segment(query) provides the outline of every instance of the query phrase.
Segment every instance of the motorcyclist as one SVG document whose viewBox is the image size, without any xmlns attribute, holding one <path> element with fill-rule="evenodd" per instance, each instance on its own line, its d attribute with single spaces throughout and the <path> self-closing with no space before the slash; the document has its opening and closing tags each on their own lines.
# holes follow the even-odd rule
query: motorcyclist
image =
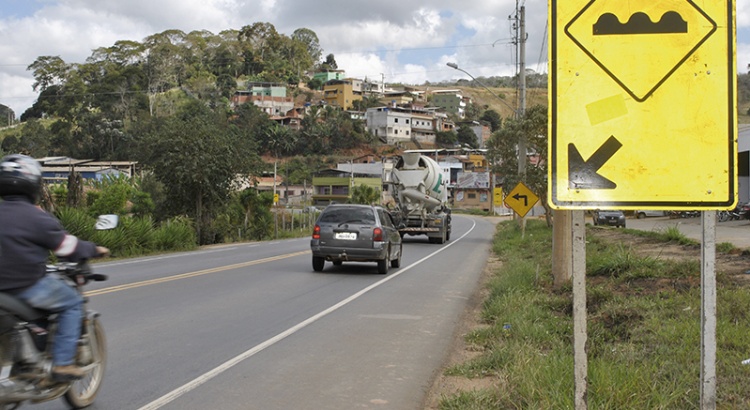
<svg viewBox="0 0 750 410">
<path fill-rule="evenodd" d="M 73 262 L 107 254 L 108 249 L 80 239 L 66 232 L 59 221 L 35 204 L 40 195 L 42 180 L 41 166 L 35 159 L 24 155 L 12 154 L 0 159 L 0 259 L 0 291 L 10 293 L 36 308 L 58 314 L 57 328 L 52 349 L 53 362 L 52 375 L 58 381 L 76 380 L 84 376 L 82 369 L 75 365 L 77 342 L 81 333 L 82 311 L 82 297 L 60 276 L 46 273 L 46 265 L 50 250 L 59 258 Z"/>
</svg>

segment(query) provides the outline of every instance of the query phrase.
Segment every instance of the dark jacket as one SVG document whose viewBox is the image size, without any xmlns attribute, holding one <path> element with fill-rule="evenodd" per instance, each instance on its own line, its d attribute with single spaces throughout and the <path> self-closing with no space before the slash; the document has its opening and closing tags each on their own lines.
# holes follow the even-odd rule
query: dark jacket
<svg viewBox="0 0 750 410">
<path fill-rule="evenodd" d="M 6 196 L 0 204 L 0 291 L 18 292 L 34 284 L 45 275 L 50 250 L 63 260 L 74 261 L 91 258 L 97 255 L 96 245 L 90 242 L 81 240 L 67 233 L 56 218 L 32 204 L 26 196 Z"/>
</svg>

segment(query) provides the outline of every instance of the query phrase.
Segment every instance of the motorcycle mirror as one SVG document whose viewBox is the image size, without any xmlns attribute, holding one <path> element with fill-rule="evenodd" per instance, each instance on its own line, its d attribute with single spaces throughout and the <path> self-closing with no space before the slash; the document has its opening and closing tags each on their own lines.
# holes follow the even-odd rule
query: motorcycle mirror
<svg viewBox="0 0 750 410">
<path fill-rule="evenodd" d="M 114 214 L 109 214 L 107 215 L 100 215 L 97 219 L 95 226 L 95 230 L 108 230 L 116 228 L 118 224 L 119 220 L 119 216 Z"/>
</svg>

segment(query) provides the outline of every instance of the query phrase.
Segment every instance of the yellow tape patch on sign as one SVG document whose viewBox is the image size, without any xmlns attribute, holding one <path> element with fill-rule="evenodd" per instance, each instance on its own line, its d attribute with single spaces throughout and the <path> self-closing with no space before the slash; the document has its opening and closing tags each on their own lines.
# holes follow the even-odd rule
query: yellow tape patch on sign
<svg viewBox="0 0 750 410">
<path fill-rule="evenodd" d="M 610 97 L 591 103 L 586 106 L 586 109 L 589 119 L 591 125 L 596 125 L 619 117 L 624 116 L 628 113 L 624 98 L 621 94 Z"/>
</svg>

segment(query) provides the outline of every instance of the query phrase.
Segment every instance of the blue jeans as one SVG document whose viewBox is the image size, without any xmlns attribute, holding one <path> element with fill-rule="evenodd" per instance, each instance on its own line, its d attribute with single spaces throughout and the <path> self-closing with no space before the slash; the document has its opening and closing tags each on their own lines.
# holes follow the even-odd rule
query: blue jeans
<svg viewBox="0 0 750 410">
<path fill-rule="evenodd" d="M 17 295 L 21 299 L 35 308 L 57 313 L 57 329 L 52 350 L 53 366 L 62 366 L 74 364 L 77 349 L 77 343 L 81 333 L 82 313 L 82 304 L 83 300 L 79 293 L 60 276 L 55 274 L 47 274 L 35 284 Z"/>
</svg>

